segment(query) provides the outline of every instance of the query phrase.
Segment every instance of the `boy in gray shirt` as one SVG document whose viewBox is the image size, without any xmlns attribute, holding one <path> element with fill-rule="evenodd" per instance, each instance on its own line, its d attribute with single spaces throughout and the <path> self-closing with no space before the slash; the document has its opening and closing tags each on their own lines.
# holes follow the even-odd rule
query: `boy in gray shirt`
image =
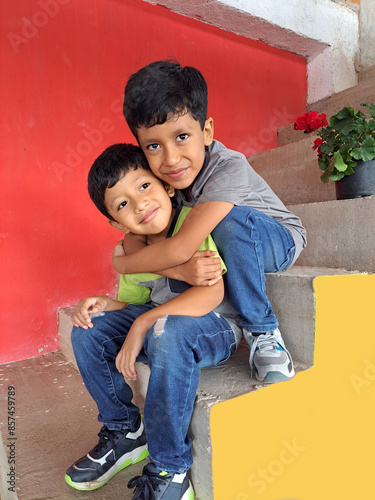
<svg viewBox="0 0 375 500">
<path fill-rule="evenodd" d="M 294 375 L 293 362 L 278 329 L 278 323 L 266 293 L 265 273 L 285 270 L 293 264 L 306 244 L 306 234 L 299 218 L 289 211 L 266 183 L 251 167 L 243 155 L 228 149 L 213 138 L 213 118 L 207 118 L 207 85 L 201 73 L 193 67 L 181 67 L 176 61 L 157 61 L 146 66 L 130 77 L 125 89 L 124 114 L 130 128 L 144 152 L 154 174 L 175 187 L 177 203 L 193 207 L 180 230 L 174 237 L 146 248 L 139 243 L 134 244 L 130 235 L 125 242 L 126 253 L 121 254 L 119 246 L 113 258 L 113 265 L 118 273 L 157 272 L 194 284 L 213 285 L 220 271 L 212 269 L 212 259 L 202 280 L 188 276 L 189 262 L 199 244 L 211 233 L 228 269 L 225 279 L 231 303 L 242 318 L 241 323 L 245 337 L 250 347 L 250 368 L 258 380 L 268 383 L 288 379 Z"/>
</svg>

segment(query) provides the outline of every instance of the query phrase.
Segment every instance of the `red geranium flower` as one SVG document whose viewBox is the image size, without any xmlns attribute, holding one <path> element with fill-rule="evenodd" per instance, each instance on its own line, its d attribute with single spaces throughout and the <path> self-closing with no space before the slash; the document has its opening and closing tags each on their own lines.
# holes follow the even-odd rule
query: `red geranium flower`
<svg viewBox="0 0 375 500">
<path fill-rule="evenodd" d="M 320 151 L 319 147 L 323 142 L 323 140 L 319 137 L 316 139 L 315 139 L 313 147 L 314 150 L 318 149 L 317 150 L 318 154 L 324 154 Z"/>
<path fill-rule="evenodd" d="M 326 118 L 326 114 L 322 113 L 320 116 L 317 111 L 311 111 L 306 113 L 302 116 L 298 118 L 294 124 L 294 130 L 304 130 L 304 133 L 308 134 L 317 129 L 329 125 Z"/>
<path fill-rule="evenodd" d="M 298 118 L 294 124 L 294 129 L 297 130 L 305 130 L 307 125 L 306 122 L 305 116 L 303 116 Z"/>
</svg>

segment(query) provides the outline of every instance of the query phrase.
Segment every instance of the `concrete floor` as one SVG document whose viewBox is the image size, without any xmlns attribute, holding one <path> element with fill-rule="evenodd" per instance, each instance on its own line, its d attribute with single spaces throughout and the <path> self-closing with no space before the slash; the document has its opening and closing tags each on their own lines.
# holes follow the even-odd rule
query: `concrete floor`
<svg viewBox="0 0 375 500">
<path fill-rule="evenodd" d="M 97 410 L 88 393 L 77 370 L 69 363 L 61 353 L 54 353 L 20 362 L 0 366 L 0 430 L 2 438 L 0 442 L 0 500 L 119 500 L 130 500 L 133 492 L 127 488 L 127 482 L 134 476 L 140 474 L 147 460 L 127 468 L 116 476 L 106 485 L 96 491 L 82 492 L 73 489 L 64 480 L 65 470 L 76 460 L 88 452 L 98 441 L 97 434 L 101 426 L 97 421 Z M 14 437 L 10 437 L 8 426 L 8 385 L 13 385 L 16 390 L 16 425 Z M 8 491 L 11 466 L 8 462 L 11 450 L 8 444 L 15 440 L 15 457 L 16 493 Z"/>
</svg>

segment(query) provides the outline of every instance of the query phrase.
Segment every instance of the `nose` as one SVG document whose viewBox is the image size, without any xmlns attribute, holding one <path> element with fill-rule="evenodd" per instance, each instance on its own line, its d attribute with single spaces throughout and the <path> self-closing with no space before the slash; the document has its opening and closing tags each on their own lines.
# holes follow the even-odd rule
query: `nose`
<svg viewBox="0 0 375 500">
<path fill-rule="evenodd" d="M 173 167 L 177 165 L 179 163 L 180 159 L 180 155 L 178 150 L 179 149 L 172 145 L 167 145 L 169 146 L 165 147 L 164 164 L 169 167 Z"/>
<path fill-rule="evenodd" d="M 135 211 L 137 214 L 145 210 L 149 203 L 148 200 L 141 196 L 136 200 L 135 207 Z"/>
</svg>

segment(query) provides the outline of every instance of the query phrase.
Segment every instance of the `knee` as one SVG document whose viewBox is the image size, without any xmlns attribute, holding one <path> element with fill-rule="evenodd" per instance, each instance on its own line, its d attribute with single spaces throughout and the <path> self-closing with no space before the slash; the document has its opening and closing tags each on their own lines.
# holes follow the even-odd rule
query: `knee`
<svg viewBox="0 0 375 500">
<path fill-rule="evenodd" d="M 233 224 L 236 220 L 233 214 L 235 207 L 233 207 L 229 213 L 224 217 L 214 229 L 213 232 L 215 234 L 219 234 L 225 236 L 228 231 L 232 232 L 233 228 Z"/>
<path fill-rule="evenodd" d="M 170 331 L 170 324 L 174 321 L 167 315 L 157 318 L 157 320 L 152 327 L 148 332 L 145 339 L 145 344 L 152 352 L 160 348 L 165 344 L 169 343 Z"/>
<path fill-rule="evenodd" d="M 174 315 L 167 316 L 160 317 L 146 335 L 145 342 L 145 348 L 148 356 L 159 356 L 165 354 L 169 357 L 171 352 L 175 352 L 175 350 L 184 349 L 189 337 L 185 332 L 189 332 L 189 326 L 185 324 L 187 317 Z"/>
<path fill-rule="evenodd" d="M 88 331 L 78 327 L 74 326 L 73 327 L 71 334 L 71 342 L 75 355 L 79 354 L 82 351 L 84 351 L 87 343 L 88 337 L 90 336 Z"/>
<path fill-rule="evenodd" d="M 86 330 L 82 328 L 74 326 L 72 330 L 71 337 L 71 342 L 76 359 L 81 356 L 86 357 L 92 353 L 96 353 L 101 350 L 102 343 L 102 339 L 100 329 L 96 328 L 95 326 Z"/>
<path fill-rule="evenodd" d="M 242 232 L 243 228 L 249 224 L 248 220 L 250 213 L 249 207 L 242 207 L 234 206 L 230 211 L 220 222 L 215 228 L 212 233 L 216 243 L 216 237 L 227 241 L 231 241 L 239 236 L 237 235 Z"/>
</svg>

